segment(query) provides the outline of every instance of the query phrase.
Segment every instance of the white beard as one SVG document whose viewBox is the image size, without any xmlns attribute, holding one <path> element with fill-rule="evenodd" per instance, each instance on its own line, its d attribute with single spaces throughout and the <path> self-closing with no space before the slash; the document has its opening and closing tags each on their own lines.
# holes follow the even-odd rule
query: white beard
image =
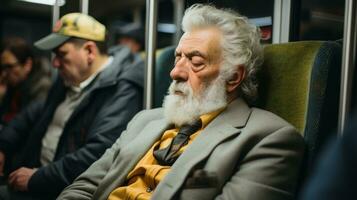
<svg viewBox="0 0 357 200">
<path fill-rule="evenodd" d="M 198 95 L 194 95 L 192 89 L 187 82 L 178 82 L 174 80 L 171 84 L 169 88 L 169 94 L 165 97 L 163 105 L 164 111 L 164 115 L 168 122 L 173 123 L 179 126 L 186 124 L 191 124 L 202 115 L 211 112 L 215 111 L 226 106 L 227 105 L 226 82 L 220 75 L 215 80 L 208 83 L 202 91 Z M 183 94 L 181 95 L 175 94 L 175 92 L 179 92 Z"/>
</svg>

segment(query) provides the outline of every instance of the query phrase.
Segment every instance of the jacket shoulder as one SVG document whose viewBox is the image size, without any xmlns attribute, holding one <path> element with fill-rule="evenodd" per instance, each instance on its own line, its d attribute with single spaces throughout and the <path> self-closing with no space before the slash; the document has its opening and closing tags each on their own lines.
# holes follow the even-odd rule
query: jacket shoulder
<svg viewBox="0 0 357 200">
<path fill-rule="evenodd" d="M 253 129 L 255 133 L 256 132 L 259 133 L 264 137 L 279 130 L 285 130 L 290 134 L 294 135 L 295 137 L 303 139 L 302 138 L 302 136 L 295 127 L 284 119 L 277 115 L 269 111 L 257 108 L 252 108 L 252 111 L 250 117 L 246 126 L 246 129 Z"/>
<path fill-rule="evenodd" d="M 270 122 L 275 122 L 271 125 L 291 126 L 292 126 L 291 124 L 281 117 L 269 111 L 254 107 L 253 106 L 251 117 L 257 118 L 257 120 L 267 120 Z"/>
<path fill-rule="evenodd" d="M 135 84 L 138 86 L 143 87 L 144 83 L 144 68 L 145 64 L 142 58 L 138 55 L 131 53 L 129 49 L 125 47 L 119 46 L 116 47 L 111 49 L 110 50 L 110 55 L 112 55 L 114 59 L 112 65 L 116 70 L 120 69 L 118 74 L 117 72 L 117 79 L 121 79 L 126 80 Z"/>
<path fill-rule="evenodd" d="M 156 109 L 144 110 L 140 111 L 133 119 L 133 121 L 138 121 L 146 123 L 150 121 L 161 119 L 163 118 L 163 109 L 161 108 L 154 108 Z"/>
</svg>

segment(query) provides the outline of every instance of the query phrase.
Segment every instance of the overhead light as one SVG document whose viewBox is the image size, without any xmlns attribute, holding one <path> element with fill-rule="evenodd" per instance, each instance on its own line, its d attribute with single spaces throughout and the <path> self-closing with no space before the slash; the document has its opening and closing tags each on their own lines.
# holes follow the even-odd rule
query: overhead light
<svg viewBox="0 0 357 200">
<path fill-rule="evenodd" d="M 56 2 L 56 0 L 18 0 L 20 1 L 33 3 L 40 4 L 49 5 L 53 6 Z M 57 0 L 58 4 L 58 6 L 62 6 L 66 3 L 65 0 Z"/>
</svg>

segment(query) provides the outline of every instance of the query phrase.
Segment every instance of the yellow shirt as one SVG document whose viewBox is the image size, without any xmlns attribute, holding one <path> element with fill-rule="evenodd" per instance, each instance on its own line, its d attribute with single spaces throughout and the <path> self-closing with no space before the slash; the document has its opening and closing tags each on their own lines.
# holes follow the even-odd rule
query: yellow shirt
<svg viewBox="0 0 357 200">
<path fill-rule="evenodd" d="M 171 142 L 173 138 L 177 135 L 179 128 L 175 127 L 176 128 L 165 131 L 163 135 L 160 140 L 156 142 L 128 175 L 127 177 L 127 181 L 125 185 L 117 188 L 109 195 L 108 200 L 146 200 L 150 199 L 153 191 L 160 182 L 170 170 L 170 166 L 163 166 L 159 165 L 153 155 L 153 150 L 156 145 L 160 142 L 160 149 L 167 147 Z M 179 153 L 180 154 L 186 149 L 188 145 L 192 143 L 195 138 L 223 109 L 203 115 L 200 117 L 202 121 L 202 127 L 196 132 L 190 136 L 188 144 L 180 148 Z"/>
</svg>

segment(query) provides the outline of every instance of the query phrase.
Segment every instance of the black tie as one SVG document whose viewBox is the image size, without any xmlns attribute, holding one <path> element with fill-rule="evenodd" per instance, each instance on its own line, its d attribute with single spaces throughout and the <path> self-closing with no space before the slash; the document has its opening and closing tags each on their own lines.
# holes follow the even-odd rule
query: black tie
<svg viewBox="0 0 357 200">
<path fill-rule="evenodd" d="M 189 140 L 190 135 L 191 135 L 197 131 L 202 127 L 202 123 L 201 118 L 194 123 L 190 125 L 183 125 L 180 129 L 178 133 L 173 139 L 171 143 L 166 147 L 162 149 L 159 149 L 160 145 L 160 143 L 157 144 L 154 148 L 154 150 L 153 155 L 160 165 L 167 166 L 172 166 L 172 165 L 176 160 L 179 156 L 177 153 L 181 147 L 187 144 Z"/>
</svg>

